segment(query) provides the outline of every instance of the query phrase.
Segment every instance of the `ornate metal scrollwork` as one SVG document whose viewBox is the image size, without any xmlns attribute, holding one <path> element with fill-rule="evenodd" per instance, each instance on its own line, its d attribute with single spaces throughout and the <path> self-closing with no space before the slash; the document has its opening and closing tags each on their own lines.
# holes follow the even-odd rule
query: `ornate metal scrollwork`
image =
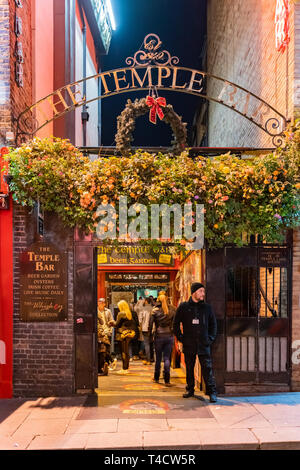
<svg viewBox="0 0 300 470">
<path fill-rule="evenodd" d="M 275 147 L 281 147 L 284 141 L 283 140 L 283 134 L 281 134 L 273 136 L 272 141 L 272 142 Z"/>
<path fill-rule="evenodd" d="M 15 118 L 16 126 L 16 135 L 15 142 L 16 140 L 16 145 L 20 145 L 25 142 L 29 139 L 33 137 L 39 127 L 39 123 L 37 119 L 36 119 L 33 114 L 31 110 L 29 115 L 27 114 L 28 110 L 26 114 L 21 114 L 16 120 Z"/>
<path fill-rule="evenodd" d="M 281 125 L 279 119 L 272 117 L 273 118 L 269 118 L 265 123 L 265 129 L 269 134 L 274 136 L 278 136 L 278 131 L 274 133 L 275 132 L 271 132 L 271 128 L 272 129 L 276 130 L 281 129 Z M 281 130 L 280 132 L 282 132 Z"/>
<path fill-rule="evenodd" d="M 179 64 L 179 58 L 175 56 L 171 56 L 170 52 L 166 50 L 161 50 L 162 43 L 158 35 L 151 33 L 144 38 L 143 44 L 143 50 L 138 50 L 134 55 L 134 57 L 128 57 L 126 60 L 126 64 L 133 67 L 136 66 L 145 66 L 149 65 L 164 66 L 171 66 Z"/>
<path fill-rule="evenodd" d="M 270 118 L 266 121 L 264 126 L 267 133 L 271 136 L 272 136 L 272 142 L 275 147 L 280 147 L 283 143 L 283 130 L 285 129 L 286 125 L 286 121 L 284 120 L 283 126 L 279 119 L 278 119 L 274 117 Z M 276 130 L 273 133 L 272 130 Z"/>
</svg>

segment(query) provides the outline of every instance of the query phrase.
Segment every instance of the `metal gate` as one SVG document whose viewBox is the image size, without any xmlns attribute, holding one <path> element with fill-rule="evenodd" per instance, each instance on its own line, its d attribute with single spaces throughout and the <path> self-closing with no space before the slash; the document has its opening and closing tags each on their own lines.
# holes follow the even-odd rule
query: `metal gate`
<svg viewBox="0 0 300 470">
<path fill-rule="evenodd" d="M 225 383 L 274 383 L 289 384 L 290 305 L 291 277 L 291 249 L 287 247 L 266 247 L 227 248 L 225 255 L 226 289 L 226 314 L 225 318 L 226 338 L 226 364 Z"/>
</svg>

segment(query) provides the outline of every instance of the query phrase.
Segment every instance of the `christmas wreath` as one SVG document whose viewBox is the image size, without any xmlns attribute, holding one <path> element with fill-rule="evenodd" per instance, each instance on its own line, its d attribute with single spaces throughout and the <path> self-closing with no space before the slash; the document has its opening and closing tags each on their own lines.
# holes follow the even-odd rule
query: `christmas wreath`
<svg viewBox="0 0 300 470">
<path fill-rule="evenodd" d="M 172 104 L 166 104 L 165 98 L 161 97 L 154 98 L 153 96 L 148 96 L 147 98 L 137 99 L 133 102 L 129 99 L 128 100 L 125 108 L 117 119 L 117 133 L 115 137 L 116 145 L 116 149 L 124 156 L 128 156 L 131 152 L 131 143 L 133 139 L 133 134 L 135 127 L 135 120 L 139 117 L 149 112 L 150 116 L 149 117 L 151 123 L 156 124 L 156 116 L 171 126 L 173 133 L 172 147 L 169 151 L 175 154 L 180 154 L 186 146 L 187 140 L 187 134 L 186 123 L 183 123 L 181 118 L 174 110 Z"/>
</svg>

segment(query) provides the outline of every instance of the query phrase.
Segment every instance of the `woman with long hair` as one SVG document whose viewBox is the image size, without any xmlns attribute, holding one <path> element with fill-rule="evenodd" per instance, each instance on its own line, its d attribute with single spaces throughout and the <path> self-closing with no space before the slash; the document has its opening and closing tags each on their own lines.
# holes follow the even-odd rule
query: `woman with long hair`
<svg viewBox="0 0 300 470">
<path fill-rule="evenodd" d="M 175 309 L 169 304 L 165 292 L 160 292 L 157 301 L 157 305 L 153 309 L 149 324 L 149 334 L 152 334 L 153 327 L 155 324 L 155 335 L 154 339 L 156 360 L 155 361 L 154 381 L 157 383 L 159 382 L 161 363 L 162 357 L 164 362 L 164 381 L 166 386 L 171 386 L 170 381 L 170 375 L 171 355 L 174 343 L 174 337 L 172 328 Z"/>
<path fill-rule="evenodd" d="M 116 373 L 123 374 L 127 374 L 129 367 L 129 344 L 131 340 L 135 337 L 135 323 L 133 318 L 132 313 L 127 302 L 122 299 L 118 304 L 119 312 L 117 316 L 115 327 L 116 329 L 116 340 L 119 341 L 122 359 L 122 364 L 123 366 L 121 370 Z"/>
</svg>

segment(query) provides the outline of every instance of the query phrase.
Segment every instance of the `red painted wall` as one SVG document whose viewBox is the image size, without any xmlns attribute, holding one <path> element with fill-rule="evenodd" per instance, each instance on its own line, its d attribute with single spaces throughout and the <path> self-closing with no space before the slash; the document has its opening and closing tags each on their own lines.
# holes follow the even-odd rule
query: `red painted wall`
<svg viewBox="0 0 300 470">
<path fill-rule="evenodd" d="M 42 98 L 54 92 L 54 27 L 53 0 L 34 0 L 32 3 L 32 24 L 33 38 L 32 42 L 33 56 L 33 96 L 32 101 L 35 103 Z M 49 123 L 37 133 L 37 137 L 44 138 L 53 135 L 53 122 Z M 42 122 L 45 121 L 37 109 L 37 119 Z M 44 112 L 50 115 L 48 106 L 45 106 Z"/>
<path fill-rule="evenodd" d="M 65 54 L 65 2 L 60 0 L 54 0 L 53 6 L 54 8 L 54 18 L 53 22 L 54 34 L 54 43 L 53 47 L 54 53 L 54 61 L 53 65 L 54 73 L 53 86 L 53 90 L 57 90 L 57 89 L 66 85 L 66 76 L 65 63 L 66 59 Z M 53 124 L 53 132 L 56 137 L 67 138 L 66 123 L 65 118 L 60 118 L 55 120 Z"/>
<path fill-rule="evenodd" d="M 12 372 L 13 326 L 13 237 L 12 199 L 10 195 L 10 210 L 0 210 L 0 398 L 12 398 Z"/>
</svg>

